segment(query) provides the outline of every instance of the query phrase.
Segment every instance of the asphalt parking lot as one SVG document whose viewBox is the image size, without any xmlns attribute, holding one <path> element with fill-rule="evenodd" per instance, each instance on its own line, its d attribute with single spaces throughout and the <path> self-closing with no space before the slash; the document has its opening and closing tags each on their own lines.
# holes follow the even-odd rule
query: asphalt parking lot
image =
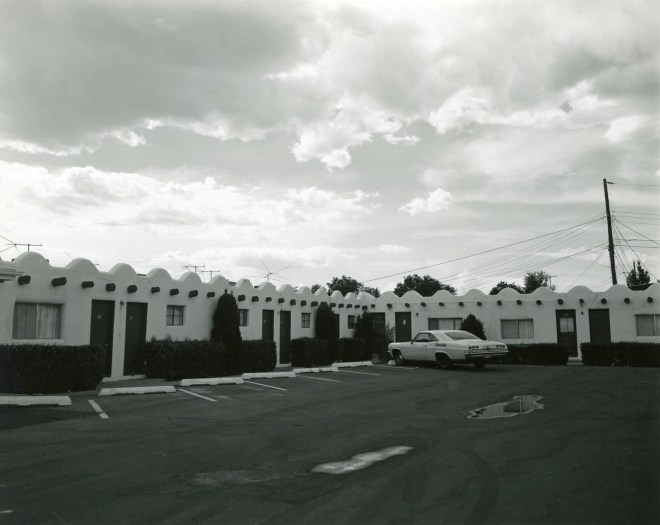
<svg viewBox="0 0 660 525">
<path fill-rule="evenodd" d="M 660 370 L 635 368 L 492 366 L 480 371 L 468 366 L 446 371 L 429 368 L 376 366 L 288 379 L 260 379 L 241 385 L 188 387 L 171 394 L 97 397 L 94 392 L 73 394 L 71 407 L 0 408 L 0 524 L 75 523 L 177 524 L 182 523 L 261 524 L 405 524 L 410 523 L 631 524 L 660 523 L 659 457 L 660 453 Z M 467 417 L 475 409 L 528 394 L 540 396 L 541 409 L 511 417 L 481 420 Z M 367 468 L 339 474 L 312 471 L 319 465 L 349 460 L 360 454 L 380 452 L 356 458 Z"/>
</svg>

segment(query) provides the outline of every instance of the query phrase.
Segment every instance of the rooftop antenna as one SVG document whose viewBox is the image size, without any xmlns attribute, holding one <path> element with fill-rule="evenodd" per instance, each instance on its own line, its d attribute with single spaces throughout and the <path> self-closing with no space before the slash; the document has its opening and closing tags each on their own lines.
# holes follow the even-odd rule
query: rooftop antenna
<svg viewBox="0 0 660 525">
<path fill-rule="evenodd" d="M 277 273 L 292 267 L 291 265 L 284 267 L 274 271 L 270 270 L 263 260 L 259 259 L 267 272 L 263 277 L 269 283 L 271 278 L 276 281 L 280 279 L 289 281 L 290 279 L 280 275 Z M 276 278 L 272 276 L 278 277 Z"/>
<path fill-rule="evenodd" d="M 43 246 L 42 244 L 26 243 L 17 243 L 3 236 L 0 236 L 3 239 L 9 242 L 7 244 L 8 247 L 2 250 L 0 250 L 0 254 L 1 253 L 12 248 L 13 247 L 18 250 L 19 245 L 20 246 L 26 246 L 28 252 L 30 251 L 30 247 L 38 247 Z"/>
<path fill-rule="evenodd" d="M 170 255 L 169 258 L 176 262 L 182 266 L 182 269 L 188 270 L 193 269 L 196 275 L 197 273 L 198 275 L 198 269 L 203 267 L 204 269 L 205 265 L 194 265 L 187 263 L 186 263 L 175 258 Z"/>
<path fill-rule="evenodd" d="M 201 270 L 200 273 L 205 274 L 205 273 L 209 273 L 210 275 L 209 279 L 210 281 L 213 277 L 214 272 L 215 273 L 217 274 L 221 273 L 221 270 L 217 269 L 219 270 Z"/>
</svg>

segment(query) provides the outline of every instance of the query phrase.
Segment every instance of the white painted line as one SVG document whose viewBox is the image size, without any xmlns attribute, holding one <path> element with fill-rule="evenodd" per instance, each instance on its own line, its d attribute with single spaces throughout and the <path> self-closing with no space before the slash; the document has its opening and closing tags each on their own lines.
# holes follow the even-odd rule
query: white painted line
<svg viewBox="0 0 660 525">
<path fill-rule="evenodd" d="M 11 395 L 9 396 L 0 396 L 0 406 L 68 406 L 72 404 L 69 396 L 43 396 L 21 395 Z"/>
<path fill-rule="evenodd" d="M 129 394 L 142 394 L 165 393 L 173 393 L 177 391 L 174 386 L 155 386 L 151 387 L 136 387 L 114 388 L 107 388 L 101 389 L 98 395 L 101 396 L 122 395 Z"/>
<path fill-rule="evenodd" d="M 215 386 L 225 384 L 242 384 L 244 381 L 242 377 L 237 376 L 235 377 L 229 377 L 207 378 L 183 379 L 179 382 L 180 386 Z"/>
<path fill-rule="evenodd" d="M 340 370 L 335 366 L 331 366 L 329 367 L 323 367 L 301 368 L 293 368 L 292 370 L 295 374 L 308 373 L 334 372 L 338 372 Z"/>
<path fill-rule="evenodd" d="M 98 416 L 102 418 L 103 419 L 108 419 L 109 417 L 95 401 L 91 399 L 88 400 L 93 409 L 100 415 Z"/>
<path fill-rule="evenodd" d="M 244 382 L 248 383 L 269 388 L 284 391 L 288 391 L 285 389 L 273 386 L 263 384 L 255 382 L 250 381 L 246 381 Z"/>
<path fill-rule="evenodd" d="M 245 373 L 241 375 L 244 380 L 253 379 L 259 379 L 282 378 L 295 378 L 296 374 L 293 372 L 267 372 L 263 373 Z"/>
<path fill-rule="evenodd" d="M 413 370 L 418 368 L 419 367 L 407 366 L 399 366 L 381 365 L 375 365 L 373 366 L 380 367 L 391 369 L 409 370 Z"/>
<path fill-rule="evenodd" d="M 308 379 L 312 379 L 325 381 L 334 382 L 342 382 L 338 380 L 324 378 L 313 376 L 305 375 L 301 375 L 300 377 Z"/>
<path fill-rule="evenodd" d="M 362 375 L 379 376 L 382 374 L 373 373 L 369 373 L 353 371 L 345 370 L 340 370 L 340 372 L 347 373 L 357 374 Z"/>
<path fill-rule="evenodd" d="M 374 364 L 370 361 L 358 361 L 356 362 L 344 362 L 334 363 L 333 366 L 340 368 L 351 367 L 372 366 Z"/>
<path fill-rule="evenodd" d="M 190 395 L 213 402 L 217 402 L 217 400 L 212 398 L 201 395 L 194 392 L 179 388 L 178 391 L 183 392 Z"/>
</svg>

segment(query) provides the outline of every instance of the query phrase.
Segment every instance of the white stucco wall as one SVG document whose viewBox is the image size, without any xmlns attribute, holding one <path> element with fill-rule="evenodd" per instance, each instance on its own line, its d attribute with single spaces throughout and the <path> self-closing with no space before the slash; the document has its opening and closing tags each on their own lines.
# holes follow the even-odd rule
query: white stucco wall
<svg viewBox="0 0 660 525">
<path fill-rule="evenodd" d="M 170 336 L 174 339 L 197 339 L 209 337 L 218 297 L 227 289 L 237 298 L 239 308 L 248 310 L 248 326 L 240 327 L 243 339 L 260 339 L 262 335 L 262 310 L 274 310 L 274 341 L 280 341 L 280 311 L 291 311 L 291 338 L 313 337 L 316 305 L 324 301 L 334 306 L 333 311 L 340 317 L 340 337 L 350 337 L 353 331 L 348 328 L 348 315 L 360 315 L 364 311 L 385 313 L 386 322 L 395 327 L 396 312 L 411 312 L 411 334 L 428 328 L 428 318 L 465 318 L 470 312 L 483 322 L 487 337 L 502 340 L 501 319 L 534 319 L 534 340 L 506 340 L 510 343 L 539 342 L 557 342 L 555 311 L 559 309 L 575 309 L 578 344 L 590 340 L 588 311 L 592 308 L 605 308 L 609 310 L 612 341 L 633 341 L 660 342 L 660 337 L 640 337 L 636 335 L 635 314 L 660 314 L 660 284 L 655 284 L 645 291 L 632 291 L 623 286 L 614 286 L 603 292 L 594 292 L 582 286 L 575 287 L 566 293 L 556 293 L 543 287 L 528 295 L 522 295 L 511 289 L 505 289 L 493 297 L 474 289 L 462 296 L 453 296 L 444 290 L 425 298 L 414 292 L 408 292 L 402 298 L 388 291 L 377 299 L 366 293 L 343 295 L 336 291 L 330 296 L 322 289 L 314 294 L 305 286 L 297 291 L 287 284 L 277 288 L 270 282 L 254 287 L 249 280 L 242 279 L 233 286 L 223 276 L 217 276 L 208 283 L 203 283 L 195 273 L 187 273 L 174 280 L 165 269 L 154 269 L 146 275 L 138 275 L 129 265 L 119 264 L 107 272 L 101 272 L 87 259 L 76 259 L 63 268 L 53 267 L 37 252 L 23 253 L 12 262 L 2 261 L 2 270 L 13 279 L 0 282 L 0 344 L 12 343 L 12 323 L 15 302 L 59 303 L 63 305 L 61 339 L 40 342 L 77 345 L 90 343 L 91 300 L 115 300 L 112 377 L 121 377 L 124 366 L 124 351 L 127 302 L 148 303 L 147 338 Z M 169 304 L 185 306 L 184 324 L 180 326 L 166 326 L 166 309 Z M 312 313 L 310 328 L 301 328 L 301 313 Z M 67 284 L 56 287 L 52 286 L 52 278 L 66 277 Z M 94 288 L 81 288 L 82 281 L 94 281 Z M 17 275 L 30 277 L 29 284 L 20 284 Z M 115 283 L 115 291 L 106 291 L 106 283 Z M 133 294 L 127 290 L 132 284 L 138 287 Z M 178 295 L 170 295 L 171 289 L 179 289 Z M 198 291 L 197 297 L 189 297 L 190 291 Z M 161 291 L 151 292 L 157 286 Z"/>
</svg>

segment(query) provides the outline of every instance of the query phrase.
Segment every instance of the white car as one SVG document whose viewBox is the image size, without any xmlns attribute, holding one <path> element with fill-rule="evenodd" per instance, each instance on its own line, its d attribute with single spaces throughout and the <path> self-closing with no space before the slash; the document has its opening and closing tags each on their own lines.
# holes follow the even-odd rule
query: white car
<svg viewBox="0 0 660 525">
<path fill-rule="evenodd" d="M 453 363 L 471 363 L 478 368 L 483 368 L 488 360 L 508 355 L 508 349 L 505 343 L 493 341 L 482 340 L 471 333 L 459 330 L 431 330 L 419 332 L 410 342 L 395 342 L 388 345 L 388 352 L 398 365 L 404 364 L 407 360 L 414 361 L 435 361 L 440 368 L 445 369 L 451 367 Z"/>
</svg>

